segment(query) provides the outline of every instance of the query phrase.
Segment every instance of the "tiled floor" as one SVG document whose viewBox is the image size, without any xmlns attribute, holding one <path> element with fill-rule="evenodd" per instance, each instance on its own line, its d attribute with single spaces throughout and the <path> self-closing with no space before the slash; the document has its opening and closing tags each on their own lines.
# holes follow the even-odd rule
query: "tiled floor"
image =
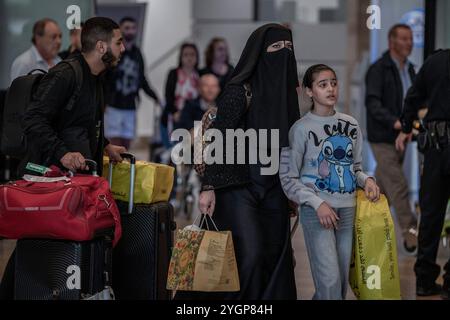
<svg viewBox="0 0 450 320">
<path fill-rule="evenodd" d="M 314 288 L 312 279 L 310 273 L 309 263 L 304 244 L 301 227 L 300 226 L 293 239 L 293 244 L 296 263 L 297 264 L 295 269 L 297 289 L 298 299 L 305 300 L 311 299 L 314 293 Z M 413 266 L 415 261 L 414 257 L 407 256 L 400 252 L 398 257 L 400 277 L 401 279 L 401 291 L 403 299 L 412 300 L 416 300 L 415 291 L 415 278 L 413 270 Z M 3 274 L 4 268 L 16 242 L 8 240 L 2 240 L 0 243 L 0 276 Z M 442 267 L 450 254 L 450 248 L 441 248 L 438 261 Z M 189 223 L 184 217 L 177 219 L 178 226 L 181 228 Z M 347 299 L 356 299 L 349 288 Z M 438 296 L 426 299 L 439 299 Z"/>
<path fill-rule="evenodd" d="M 293 245 L 296 262 L 295 275 L 296 275 L 297 293 L 298 299 L 303 300 L 307 300 L 311 299 L 314 293 L 314 286 L 310 271 L 309 261 L 307 255 L 301 226 L 299 226 L 293 238 Z M 402 299 L 409 300 L 415 300 L 420 298 L 415 296 L 415 277 L 413 267 L 416 259 L 403 253 L 402 248 L 398 245 L 398 262 L 401 285 L 401 291 Z M 438 263 L 442 266 L 444 265 L 450 255 L 450 248 L 441 247 L 439 251 Z M 190 223 L 182 216 L 176 220 L 179 228 L 182 228 Z M 347 298 L 354 301 L 355 297 L 349 287 Z M 428 297 L 425 299 L 435 299 L 440 300 L 439 296 L 432 297 Z M 442 280 L 441 276 L 438 281 L 439 282 L 443 281 Z"/>
</svg>

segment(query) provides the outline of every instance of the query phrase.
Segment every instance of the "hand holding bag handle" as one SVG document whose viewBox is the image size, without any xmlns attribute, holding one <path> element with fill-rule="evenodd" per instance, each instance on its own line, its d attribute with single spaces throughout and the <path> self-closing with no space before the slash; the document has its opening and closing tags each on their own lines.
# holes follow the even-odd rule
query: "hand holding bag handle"
<svg viewBox="0 0 450 320">
<path fill-rule="evenodd" d="M 97 162 L 93 160 L 89 159 L 85 159 L 85 165 L 89 166 L 87 171 L 90 171 L 92 176 L 98 177 L 97 168 Z M 74 171 L 70 170 L 68 172 L 71 177 L 75 175 L 78 171 Z"/>
<path fill-rule="evenodd" d="M 209 218 L 211 221 L 215 230 L 215 231 L 219 232 L 219 230 L 216 225 L 213 219 L 213 218 L 208 215 L 204 214 L 199 214 L 195 219 L 192 224 L 195 225 L 198 221 L 200 217 L 200 222 L 198 226 L 201 229 L 203 229 L 203 226 L 206 224 L 207 229 L 205 230 L 211 231 L 207 219 Z"/>
<path fill-rule="evenodd" d="M 132 214 L 133 210 L 134 202 L 135 180 L 135 168 L 136 160 L 135 156 L 129 153 L 122 153 L 121 156 L 124 159 L 128 159 L 130 162 L 130 178 L 129 197 L 128 210 L 128 214 Z M 113 165 L 113 164 L 110 160 L 109 165 L 109 170 L 108 179 L 111 189 L 112 187 Z"/>
</svg>

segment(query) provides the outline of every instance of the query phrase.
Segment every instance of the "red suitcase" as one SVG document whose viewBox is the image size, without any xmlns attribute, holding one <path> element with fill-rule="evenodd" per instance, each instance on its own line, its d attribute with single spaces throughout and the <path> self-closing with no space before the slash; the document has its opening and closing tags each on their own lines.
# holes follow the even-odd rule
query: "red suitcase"
<svg viewBox="0 0 450 320">
<path fill-rule="evenodd" d="M 76 241 L 87 241 L 93 239 L 96 234 L 108 229 L 114 228 L 114 246 L 120 238 L 122 234 L 119 210 L 111 194 L 108 181 L 100 177 L 88 175 L 76 175 L 72 177 L 44 178 L 46 177 L 25 176 L 28 181 L 22 180 L 0 186 L 0 237 L 11 239 L 38 238 L 53 239 L 60 239 Z"/>
</svg>

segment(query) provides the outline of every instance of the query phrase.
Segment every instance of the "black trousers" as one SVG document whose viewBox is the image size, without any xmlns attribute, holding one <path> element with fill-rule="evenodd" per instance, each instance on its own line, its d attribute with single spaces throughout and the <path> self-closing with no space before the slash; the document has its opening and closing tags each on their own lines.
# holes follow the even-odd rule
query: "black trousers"
<svg viewBox="0 0 450 320">
<path fill-rule="evenodd" d="M 417 284 L 425 287 L 433 284 L 440 274 L 440 266 L 436 262 L 440 239 L 445 217 L 446 206 L 450 197 L 450 146 L 440 151 L 433 149 L 425 152 L 424 157 L 424 165 L 420 190 L 420 200 L 421 214 L 418 239 L 418 254 L 414 269 L 416 274 Z M 445 267 L 446 272 L 444 276 L 444 286 L 450 286 L 450 258 Z"/>
<path fill-rule="evenodd" d="M 287 200 L 283 192 L 278 176 L 272 177 L 257 177 L 247 186 L 230 188 L 216 191 L 216 207 L 213 219 L 219 230 L 230 230 L 232 234 L 240 281 L 240 292 L 219 293 L 177 292 L 175 299 L 188 300 L 194 299 L 235 300 L 293 300 L 297 298 L 294 272 L 293 255 L 290 234 L 290 221 Z"/>
</svg>

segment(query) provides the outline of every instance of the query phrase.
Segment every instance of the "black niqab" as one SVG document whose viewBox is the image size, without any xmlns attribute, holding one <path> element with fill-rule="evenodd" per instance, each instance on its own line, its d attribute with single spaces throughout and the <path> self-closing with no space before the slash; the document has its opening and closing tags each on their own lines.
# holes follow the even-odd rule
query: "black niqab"
<svg viewBox="0 0 450 320">
<path fill-rule="evenodd" d="M 292 34 L 289 29 L 278 24 L 267 24 L 254 31 L 248 40 L 231 79 L 228 85 L 242 85 L 250 82 L 252 94 L 252 101 L 247 116 L 247 128 L 258 129 L 279 129 L 280 137 L 279 148 L 289 146 L 288 134 L 291 127 L 300 117 L 298 100 L 296 88 L 298 87 L 298 76 L 294 51 L 286 48 L 273 52 L 267 52 L 267 47 L 273 43 L 280 41 L 292 41 Z"/>
</svg>

